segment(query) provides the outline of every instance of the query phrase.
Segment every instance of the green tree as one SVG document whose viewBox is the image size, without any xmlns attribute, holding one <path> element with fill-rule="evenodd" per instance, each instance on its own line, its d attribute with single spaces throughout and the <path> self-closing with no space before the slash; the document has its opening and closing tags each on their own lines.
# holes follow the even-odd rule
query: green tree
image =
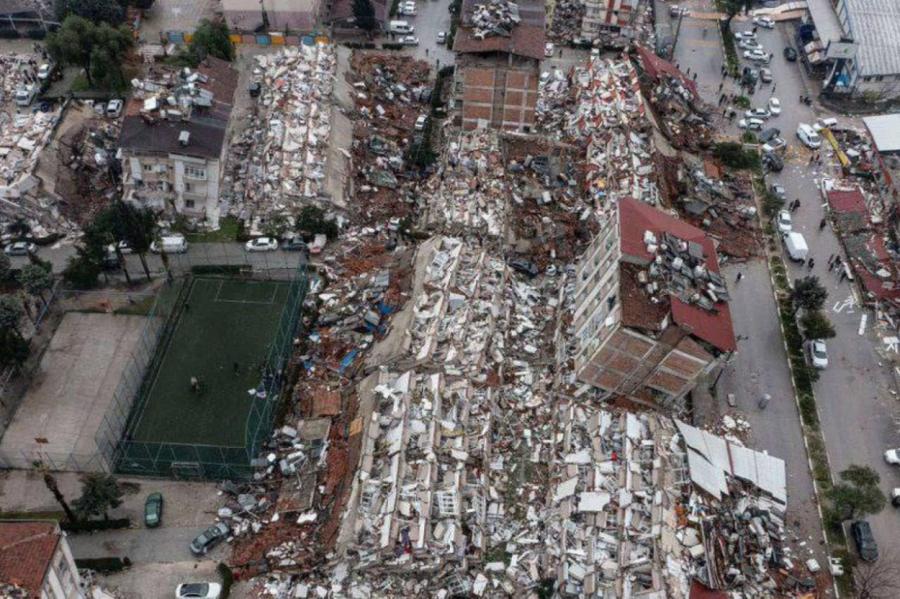
<svg viewBox="0 0 900 599">
<path fill-rule="evenodd" d="M 84 290 L 93 288 L 97 286 L 99 276 L 102 270 L 101 264 L 95 259 L 90 254 L 85 248 L 79 247 L 75 256 L 69 258 L 67 265 L 62 274 L 64 280 L 70 285 L 75 288 Z"/>
<path fill-rule="evenodd" d="M 147 279 L 150 280 L 150 272 L 146 259 L 146 255 L 150 250 L 152 244 L 159 234 L 159 230 L 156 213 L 150 208 L 138 208 L 131 204 L 119 201 L 115 204 L 119 215 L 122 238 L 139 257 Z"/>
<path fill-rule="evenodd" d="M 34 264 L 30 264 L 23 267 L 19 275 L 19 280 L 25 290 L 30 294 L 40 298 L 45 307 L 48 305 L 44 293 L 52 288 L 54 280 L 53 275 L 44 268 Z"/>
<path fill-rule="evenodd" d="M 125 27 L 115 28 L 104 22 L 97 24 L 79 16 L 72 15 L 65 18 L 59 30 L 48 35 L 46 39 L 47 48 L 52 57 L 61 64 L 78 66 L 82 68 L 91 86 L 104 86 L 108 89 L 119 88 L 124 84 L 124 76 L 122 72 L 122 64 L 128 52 L 133 45 L 133 39 L 129 30 Z"/>
<path fill-rule="evenodd" d="M 792 297 L 795 308 L 801 308 L 808 312 L 820 310 L 823 306 L 828 294 L 827 290 L 820 283 L 818 277 L 813 275 L 805 277 L 801 279 L 795 279 Z"/>
<path fill-rule="evenodd" d="M 0 252 L 0 282 L 9 280 L 10 275 L 12 270 L 10 258 L 4 253 Z"/>
<path fill-rule="evenodd" d="M 879 487 L 880 477 L 871 467 L 865 466 L 852 465 L 838 474 L 841 481 L 827 491 L 826 495 L 831 502 L 835 511 L 842 521 L 857 519 L 869 514 L 874 514 L 880 512 L 886 504 L 886 497 Z"/>
<path fill-rule="evenodd" d="M 20 367 L 28 357 L 30 353 L 30 344 L 14 331 L 4 329 L 0 329 L 0 365 L 5 367 L 10 366 Z"/>
<path fill-rule="evenodd" d="M 75 513 L 83 519 L 102 515 L 104 519 L 108 519 L 108 511 L 121 505 L 123 492 L 114 476 L 103 473 L 92 473 L 82 476 L 82 495 L 73 502 Z"/>
<path fill-rule="evenodd" d="M 0 330 L 12 331 L 20 336 L 20 326 L 21 320 L 24 314 L 24 309 L 20 299 L 11 295 L 2 295 L 0 298 Z"/>
<path fill-rule="evenodd" d="M 311 235 L 320 234 L 324 234 L 330 239 L 336 238 L 338 234 L 338 230 L 337 223 L 333 220 L 326 219 L 326 214 L 324 210 L 313 205 L 308 205 L 303 207 L 296 220 L 296 228 L 300 231 Z"/>
<path fill-rule="evenodd" d="M 352 8 L 356 25 L 361 29 L 368 32 L 374 31 L 378 24 L 375 15 L 374 8 L 370 0 L 353 0 Z"/>
<path fill-rule="evenodd" d="M 204 19 L 197 28 L 194 33 L 188 48 L 188 52 L 196 64 L 208 56 L 213 56 L 228 61 L 234 60 L 235 50 L 230 38 L 230 31 L 226 23 L 220 20 L 212 21 Z"/>
<path fill-rule="evenodd" d="M 57 18 L 61 21 L 72 14 L 96 23 L 104 22 L 116 25 L 123 23 L 125 15 L 124 7 L 116 0 L 56 0 L 55 7 Z"/>
<path fill-rule="evenodd" d="M 278 214 L 269 218 L 263 227 L 263 232 L 266 236 L 280 238 L 285 234 L 290 226 L 288 218 L 283 215 Z"/>
<path fill-rule="evenodd" d="M 825 314 L 819 309 L 814 311 L 806 312 L 803 316 L 800 321 L 805 339 L 826 339 L 835 337 L 836 333 L 832 324 Z"/>
<path fill-rule="evenodd" d="M 750 9 L 752 5 L 752 0 L 716 0 L 716 4 L 720 11 L 726 13 L 726 25 L 730 26 L 731 21 L 734 17 L 745 9 Z"/>
</svg>

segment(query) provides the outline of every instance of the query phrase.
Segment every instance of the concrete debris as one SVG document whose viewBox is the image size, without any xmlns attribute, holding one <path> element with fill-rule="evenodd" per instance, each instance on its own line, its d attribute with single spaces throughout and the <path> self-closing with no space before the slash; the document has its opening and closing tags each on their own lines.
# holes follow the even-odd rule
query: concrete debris
<svg viewBox="0 0 900 599">
<path fill-rule="evenodd" d="M 518 4 L 505 0 L 489 0 L 484 3 L 475 4 L 470 20 L 472 27 L 473 36 L 477 39 L 483 39 L 490 36 L 510 36 L 513 28 L 521 22 Z"/>
<path fill-rule="evenodd" d="M 256 230 L 260 221 L 276 215 L 295 215 L 305 204 L 325 197 L 325 166 L 332 120 L 331 96 L 335 67 L 334 47 L 328 44 L 290 46 L 275 54 L 255 55 L 254 75 L 262 85 L 256 112 L 249 117 L 249 123 L 231 144 L 223 185 L 229 213 L 244 219 Z"/>
</svg>

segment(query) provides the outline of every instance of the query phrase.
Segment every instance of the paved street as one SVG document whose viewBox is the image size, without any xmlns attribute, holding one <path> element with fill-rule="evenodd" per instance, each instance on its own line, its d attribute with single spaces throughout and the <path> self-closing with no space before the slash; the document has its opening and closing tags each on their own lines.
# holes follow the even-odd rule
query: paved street
<svg viewBox="0 0 900 599">
<path fill-rule="evenodd" d="M 785 187 L 789 202 L 798 197 L 802 205 L 794 215 L 794 228 L 805 235 L 816 264 L 812 270 L 804 266 L 790 265 L 791 279 L 811 273 L 818 275 L 830 293 L 826 311 L 837 331 L 837 338 L 828 341 L 830 364 L 814 387 L 833 474 L 852 464 L 873 465 L 882 476 L 884 492 L 900 484 L 900 473 L 886 465 L 881 454 L 886 448 L 900 445 L 897 425 L 899 408 L 889 392 L 891 383 L 887 372 L 880 365 L 870 334 L 858 335 L 862 314 L 849 283 L 840 284 L 836 274 L 827 272 L 829 255 L 839 252 L 838 240 L 829 228 L 819 231 L 819 223 L 825 214 L 817 184 L 823 175 L 832 175 L 830 166 L 809 165 L 810 151 L 801 145 L 794 132 L 800 122 L 812 123 L 819 118 L 833 115 L 798 102 L 801 95 L 816 95 L 816 83 L 808 81 L 799 63 L 788 63 L 782 56 L 783 47 L 791 42 L 792 25 L 783 23 L 774 30 L 758 29 L 757 36 L 765 50 L 775 54 L 770 66 L 775 83 L 763 85 L 752 97 L 753 106 L 763 107 L 773 94 L 782 101 L 782 114 L 769 120 L 766 125 L 778 127 L 789 146 L 784 170 L 767 178 L 768 183 L 777 182 Z M 777 315 L 764 263 L 748 264 L 743 282 L 735 288 L 734 311 L 736 334 L 749 337 L 739 343 L 739 354 L 720 384 L 719 393 L 735 392 L 739 405 L 752 425 L 757 446 L 787 460 L 790 477 L 789 483 L 790 519 L 802 518 L 804 537 L 812 532 L 809 514 L 811 485 L 799 428 L 799 416 L 792 401 L 783 348 L 777 330 Z M 697 73 L 702 93 L 713 104 L 717 103 L 722 53 L 710 51 L 710 40 L 719 41 L 712 22 L 704 25 L 712 30 L 703 37 L 704 22 L 685 18 L 675 56 L 681 67 Z M 881 513 L 871 518 L 876 538 L 883 550 L 900 551 L 900 522 L 890 505 Z M 754 398 L 768 391 L 774 398 L 765 412 L 755 409 Z M 732 28 L 737 31 L 752 28 L 749 23 L 734 22 Z M 724 88 L 725 93 L 739 92 L 729 79 Z M 737 137 L 740 131 L 731 123 L 729 132 Z M 701 8 L 704 3 L 696 0 L 689 8 Z"/>
<path fill-rule="evenodd" d="M 406 48 L 402 52 L 410 54 L 418 58 L 432 63 L 436 69 L 451 64 L 455 64 L 455 55 L 447 44 L 438 44 L 436 40 L 439 31 L 449 35 L 451 20 L 449 9 L 449 0 L 416 0 L 417 14 L 413 16 L 409 15 L 398 15 L 391 20 L 405 20 L 415 28 L 414 36 L 419 39 L 419 45 Z M 400 36 L 388 36 L 383 37 L 380 41 L 384 42 L 397 41 Z"/>
</svg>

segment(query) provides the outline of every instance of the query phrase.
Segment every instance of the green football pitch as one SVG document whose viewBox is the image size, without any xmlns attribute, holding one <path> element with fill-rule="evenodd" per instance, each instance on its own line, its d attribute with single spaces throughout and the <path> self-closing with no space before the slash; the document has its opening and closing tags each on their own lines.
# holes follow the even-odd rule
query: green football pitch
<svg viewBox="0 0 900 599">
<path fill-rule="evenodd" d="M 162 356 L 145 387 L 146 397 L 137 416 L 132 436 L 133 441 L 202 444 L 223 447 L 243 447 L 245 443 L 245 424 L 254 398 L 248 391 L 257 387 L 261 380 L 261 368 L 268 355 L 270 344 L 275 336 L 289 292 L 289 284 L 284 282 L 239 280 L 201 277 L 192 280 L 171 334 L 156 351 Z M 191 388 L 191 377 L 197 377 L 201 383 L 199 393 Z"/>
</svg>

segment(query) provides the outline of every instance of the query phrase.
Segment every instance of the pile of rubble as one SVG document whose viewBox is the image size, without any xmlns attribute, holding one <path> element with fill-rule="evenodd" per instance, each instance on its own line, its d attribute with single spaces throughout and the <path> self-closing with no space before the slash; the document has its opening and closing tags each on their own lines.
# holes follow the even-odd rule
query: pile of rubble
<svg viewBox="0 0 900 599">
<path fill-rule="evenodd" d="M 224 181 L 225 195 L 230 201 L 229 212 L 246 219 L 254 228 L 257 221 L 275 214 L 295 214 L 303 205 L 324 195 L 324 181 L 326 177 L 326 156 L 331 128 L 332 110 L 330 99 L 335 69 L 334 46 L 321 43 L 288 47 L 276 54 L 262 54 L 255 56 L 254 75 L 262 85 L 257 112 L 250 117 L 248 124 L 230 146 L 229 160 Z"/>
<path fill-rule="evenodd" d="M 584 3 L 578 0 L 556 0 L 553 10 L 553 16 L 548 33 L 548 38 L 551 40 L 561 44 L 565 44 L 575 39 L 580 37 L 583 19 L 585 14 L 585 7 Z"/>
<path fill-rule="evenodd" d="M 11 54 L 0 54 L 0 103 L 6 104 L 14 102 L 15 93 L 17 89 L 29 84 L 34 84 L 38 83 L 37 74 L 38 63 L 33 55 L 26 54 L 9 53 Z"/>
<path fill-rule="evenodd" d="M 470 19 L 473 37 L 477 39 L 484 39 L 490 36 L 510 36 L 513 28 L 521 22 L 518 4 L 505 0 L 487 0 L 487 2 L 475 4 Z"/>
</svg>

